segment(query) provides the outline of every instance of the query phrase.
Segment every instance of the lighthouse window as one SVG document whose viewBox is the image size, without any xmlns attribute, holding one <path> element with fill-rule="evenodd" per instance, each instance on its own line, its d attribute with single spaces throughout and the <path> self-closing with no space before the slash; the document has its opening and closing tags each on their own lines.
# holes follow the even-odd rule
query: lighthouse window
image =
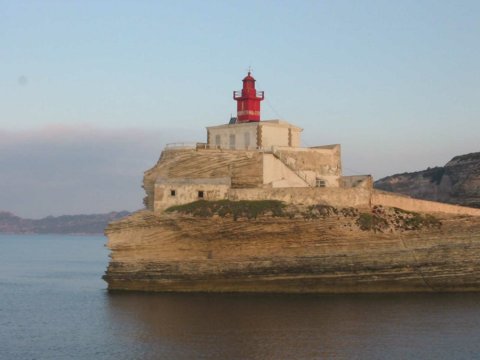
<svg viewBox="0 0 480 360">
<path fill-rule="evenodd" d="M 317 177 L 316 182 L 316 187 L 326 187 L 326 181 L 322 179 L 318 179 Z"/>
<path fill-rule="evenodd" d="M 198 198 L 204 198 L 204 191 L 198 191 Z"/>
<path fill-rule="evenodd" d="M 235 149 L 235 144 L 236 140 L 235 138 L 235 134 L 231 134 L 229 137 L 229 143 L 230 149 Z"/>
<path fill-rule="evenodd" d="M 172 189 L 171 191 L 170 189 L 170 195 L 172 196 L 176 196 L 176 190 Z"/>
</svg>

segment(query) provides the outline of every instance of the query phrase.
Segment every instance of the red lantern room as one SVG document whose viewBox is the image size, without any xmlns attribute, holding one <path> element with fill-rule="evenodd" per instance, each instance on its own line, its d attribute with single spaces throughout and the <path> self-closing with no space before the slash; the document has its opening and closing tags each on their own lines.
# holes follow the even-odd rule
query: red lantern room
<svg viewBox="0 0 480 360">
<path fill-rule="evenodd" d="M 250 70 L 247 75 L 243 80 L 243 87 L 241 91 L 234 91 L 233 97 L 237 102 L 237 122 L 260 122 L 260 103 L 264 98 L 264 91 L 256 91 L 255 86 L 255 79 L 251 75 Z"/>
</svg>

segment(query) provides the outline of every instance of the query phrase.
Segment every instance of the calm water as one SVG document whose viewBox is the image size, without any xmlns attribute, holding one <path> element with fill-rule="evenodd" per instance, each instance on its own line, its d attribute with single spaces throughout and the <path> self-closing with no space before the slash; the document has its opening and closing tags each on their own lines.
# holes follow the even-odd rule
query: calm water
<svg viewBox="0 0 480 360">
<path fill-rule="evenodd" d="M 105 237 L 57 236 L 0 236 L 0 359 L 320 359 L 324 358 L 345 359 L 405 359 L 414 358 L 437 359 L 461 359 L 480 358 L 480 294 L 402 295 L 340 296 L 215 295 L 200 294 L 192 295 L 121 293 L 109 294 L 101 277 L 108 262 L 108 252 L 104 247 Z"/>
</svg>

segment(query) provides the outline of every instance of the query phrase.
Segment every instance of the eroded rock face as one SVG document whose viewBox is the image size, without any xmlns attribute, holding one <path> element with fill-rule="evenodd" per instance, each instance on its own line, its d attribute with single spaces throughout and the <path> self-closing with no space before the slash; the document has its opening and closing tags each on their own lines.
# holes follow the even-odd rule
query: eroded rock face
<svg viewBox="0 0 480 360">
<path fill-rule="evenodd" d="M 480 208 L 480 153 L 472 153 L 455 157 L 443 167 L 437 167 L 418 172 L 399 174 L 387 177 L 379 180 L 374 183 L 375 188 L 382 190 L 405 194 L 417 198 Z"/>
<path fill-rule="evenodd" d="M 314 209 L 320 216 L 273 216 L 266 214 L 250 219 L 216 215 L 203 217 L 177 213 L 157 215 L 149 211 L 143 211 L 111 224 L 107 229 L 108 245 L 112 252 L 110 264 L 104 277 L 110 290 L 173 291 L 332 293 L 347 292 L 480 291 L 480 217 L 444 217 L 437 220 L 442 224 L 411 229 L 395 227 L 399 216 L 406 219 L 412 217 L 396 213 L 394 209 L 378 209 L 371 215 L 383 218 L 387 215 L 391 226 L 372 227 L 362 230 L 358 220 L 363 211 Z"/>
</svg>

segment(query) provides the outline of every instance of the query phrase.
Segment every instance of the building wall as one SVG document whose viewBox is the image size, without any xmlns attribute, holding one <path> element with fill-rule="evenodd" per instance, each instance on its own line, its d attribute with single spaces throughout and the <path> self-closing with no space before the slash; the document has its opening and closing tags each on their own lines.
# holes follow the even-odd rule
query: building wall
<svg viewBox="0 0 480 360">
<path fill-rule="evenodd" d="M 268 185 L 272 187 L 308 187 L 309 185 L 303 180 L 294 172 L 289 168 L 282 162 L 272 154 L 265 153 L 263 156 L 263 184 Z"/>
<path fill-rule="evenodd" d="M 300 134 L 302 129 L 281 120 L 269 120 L 260 122 L 244 123 L 228 124 L 210 127 L 207 128 L 207 142 L 210 148 L 235 149 L 254 149 L 258 148 L 267 149 L 273 146 L 291 146 L 295 147 L 300 146 Z M 233 137 L 235 139 L 235 143 L 230 142 Z"/>
<path fill-rule="evenodd" d="M 301 145 L 301 131 L 303 130 L 296 128 L 290 128 L 290 146 L 293 147 L 300 147 Z"/>
<path fill-rule="evenodd" d="M 276 126 L 276 124 L 266 125 L 267 124 L 262 124 L 261 139 L 262 148 L 268 148 L 274 146 L 289 146 L 289 128 L 281 126 Z"/>
<path fill-rule="evenodd" d="M 238 149 L 257 149 L 257 133 L 258 123 L 245 123 L 243 124 L 224 125 L 222 126 L 208 128 L 208 133 L 207 140 L 210 148 L 217 148 L 228 149 L 232 148 L 230 140 L 232 136 L 236 139 L 233 148 Z"/>
<path fill-rule="evenodd" d="M 261 147 L 267 149 L 273 146 L 298 147 L 300 146 L 300 136 L 302 129 L 295 126 L 284 121 L 278 120 L 269 120 L 267 121 L 263 121 L 259 123 L 261 137 L 260 141 Z"/>
<path fill-rule="evenodd" d="M 217 200 L 226 199 L 231 185 L 230 178 L 206 179 L 190 179 L 158 179 L 155 185 L 155 192 L 154 211 L 162 211 L 172 206 L 184 204 L 199 200 Z M 200 190 L 203 193 L 201 198 L 199 195 Z M 172 195 L 172 191 L 174 191 L 175 195 Z"/>
<path fill-rule="evenodd" d="M 276 156 L 289 167 L 300 174 L 303 179 L 304 177 L 310 186 L 316 186 L 316 180 L 320 179 L 325 181 L 327 187 L 337 187 L 341 186 L 340 179 L 342 175 L 341 160 L 341 154 L 340 145 L 332 145 L 327 147 L 307 148 L 275 147 L 273 151 Z"/>
</svg>

